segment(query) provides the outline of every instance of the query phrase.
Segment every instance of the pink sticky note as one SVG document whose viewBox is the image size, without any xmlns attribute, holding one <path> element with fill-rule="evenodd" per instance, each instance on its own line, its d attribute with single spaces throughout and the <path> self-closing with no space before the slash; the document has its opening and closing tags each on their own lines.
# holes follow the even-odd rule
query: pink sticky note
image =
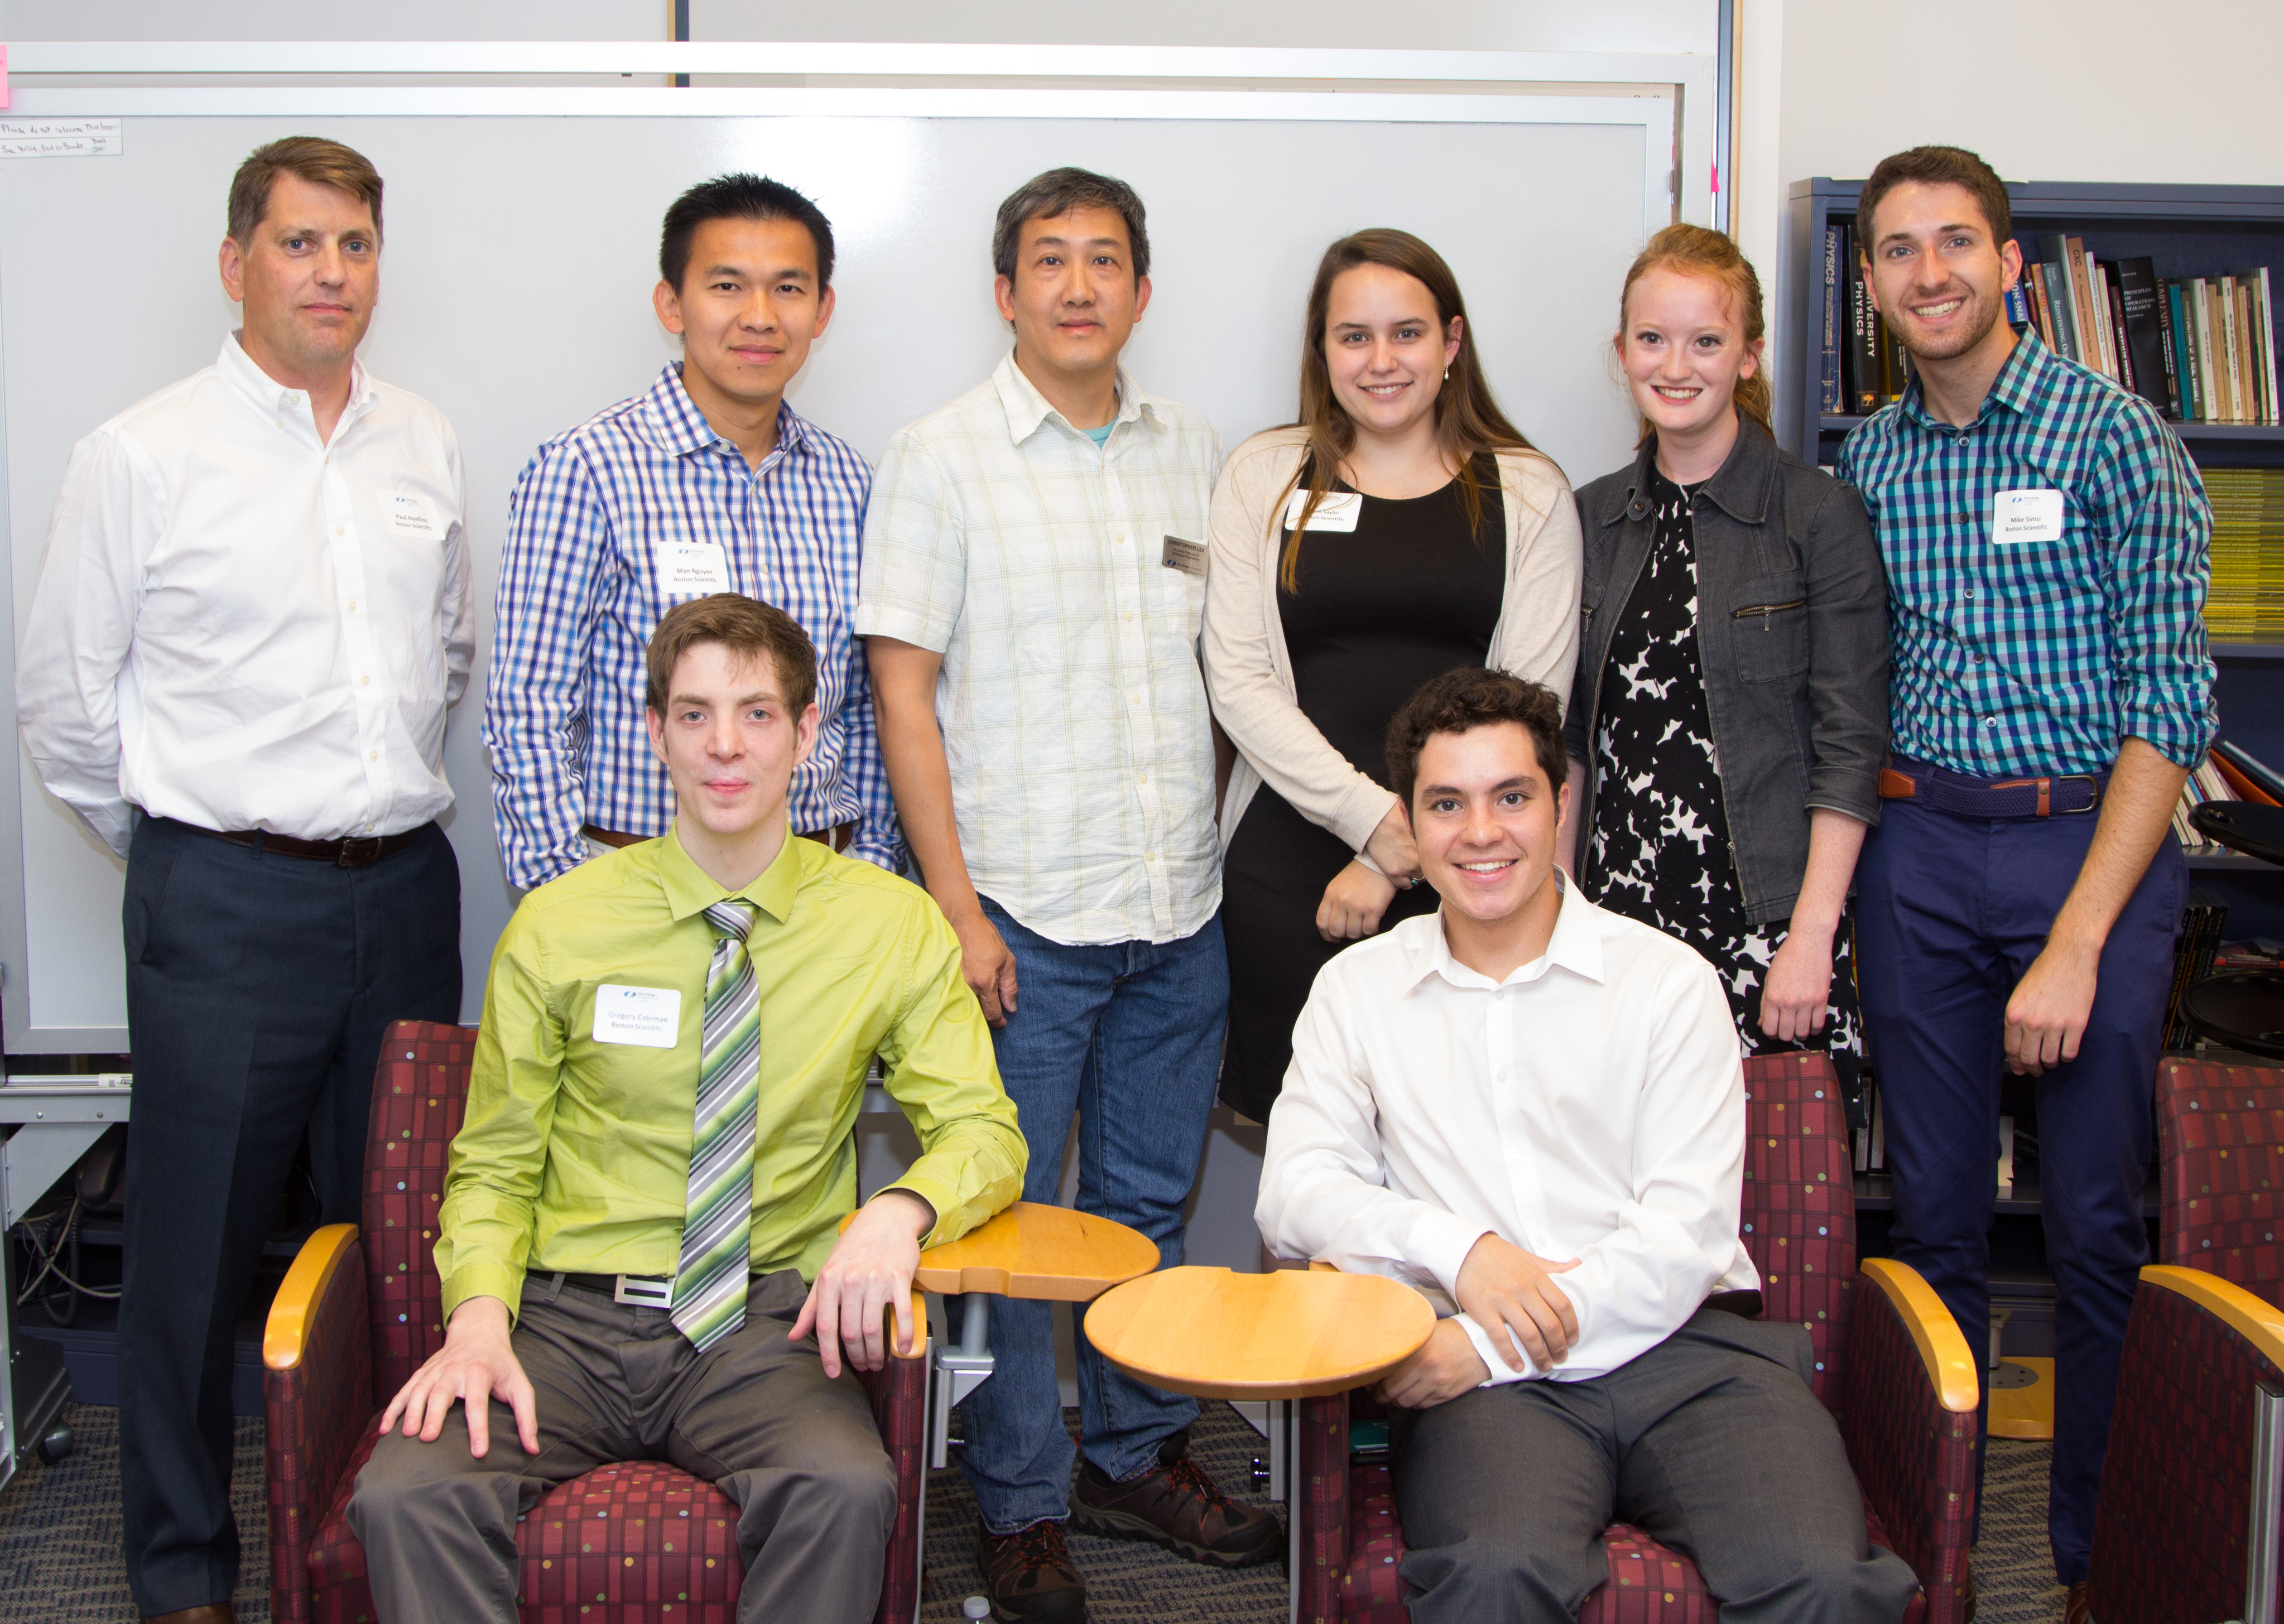
<svg viewBox="0 0 2284 1624">
<path fill-rule="evenodd" d="M 11 105 L 7 77 L 7 46 L 0 43 L 0 110 L 6 110 Z"/>
</svg>

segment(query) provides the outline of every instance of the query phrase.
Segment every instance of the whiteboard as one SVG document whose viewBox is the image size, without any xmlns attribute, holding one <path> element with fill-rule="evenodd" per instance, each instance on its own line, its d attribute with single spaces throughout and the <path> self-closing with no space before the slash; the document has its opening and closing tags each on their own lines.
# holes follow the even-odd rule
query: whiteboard
<svg viewBox="0 0 2284 1624">
<path fill-rule="evenodd" d="M 764 171 L 815 196 L 836 227 L 838 309 L 789 396 L 801 412 L 876 458 L 892 429 L 983 379 L 1008 341 L 990 304 L 989 227 L 998 199 L 1037 170 L 1069 162 L 1127 178 L 1148 206 L 1154 294 L 1127 361 L 1145 387 L 1202 410 L 1229 445 L 1293 415 L 1303 299 L 1316 260 L 1331 238 L 1366 225 L 1407 228 L 1435 245 L 1458 272 L 1492 386 L 1515 422 L 1582 484 L 1630 457 L 1634 425 L 1608 355 L 1621 276 L 1649 230 L 1672 218 L 1673 98 L 1571 96 L 1470 121 L 1445 105 L 1419 120 L 1386 116 L 1401 98 L 1265 98 L 1195 91 L 1147 116 L 1050 117 L 1014 91 L 949 116 L 897 116 L 880 107 L 939 105 L 902 92 L 872 92 L 858 113 L 592 117 L 579 111 L 609 91 L 557 91 L 547 115 L 374 109 L 391 93 L 450 107 L 482 92 L 341 92 L 332 101 L 366 112 L 321 117 L 266 92 L 202 91 L 261 110 L 165 112 L 167 92 L 20 93 L 10 117 L 127 108 L 119 156 L 0 160 L 0 513 L 10 559 L 9 670 L 59 482 L 74 441 L 131 402 L 210 362 L 233 316 L 214 269 L 230 173 L 254 145 L 288 133 L 325 133 L 372 157 L 387 183 L 380 306 L 362 355 L 373 375 L 428 398 L 456 423 L 466 464 L 470 539 L 482 618 L 472 688 L 449 724 L 445 757 L 458 803 L 445 823 L 463 873 L 464 1019 L 476 1019 L 489 950 L 515 902 L 500 872 L 480 728 L 491 603 L 512 483 L 540 441 L 649 385 L 677 348 L 650 314 L 660 216 L 692 182 L 732 168 Z M 122 866 L 42 789 L 13 741 L 0 758 L 0 988 L 6 1047 L 16 1052 L 113 1052 L 127 1049 L 119 913 Z M 832 108 L 833 92 L 809 92 L 802 105 Z"/>
</svg>

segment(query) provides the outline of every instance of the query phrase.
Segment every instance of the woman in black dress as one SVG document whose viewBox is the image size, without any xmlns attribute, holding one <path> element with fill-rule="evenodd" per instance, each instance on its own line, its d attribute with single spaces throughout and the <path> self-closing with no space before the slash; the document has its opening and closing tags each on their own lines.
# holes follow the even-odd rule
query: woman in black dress
<svg viewBox="0 0 2284 1624">
<path fill-rule="evenodd" d="M 1866 828 L 1877 816 L 1876 779 L 1887 738 L 1885 576 L 1864 508 L 1855 493 L 1776 449 L 1769 431 L 1760 290 L 1750 265 L 1725 237 L 1682 225 L 1657 235 L 1628 273 L 1616 348 L 1646 429 L 1635 464 L 1581 489 L 1587 533 L 1579 661 L 1566 725 L 1575 784 L 1571 839 L 1584 840 L 1575 871 L 1595 902 L 1687 941 L 1719 972 L 1748 1054 L 1815 1046 L 1831 1053 L 1850 1102 L 1859 1099 L 1863 1047 L 1846 902 Z"/>
<path fill-rule="evenodd" d="M 1404 232 L 1373 230 L 1335 242 L 1320 262 L 1307 308 L 1298 424 L 1254 436 L 1228 458 L 1213 500 L 1203 649 L 1215 715 L 1239 753 L 1223 806 L 1224 925 L 1232 988 L 1222 1099 L 1244 1115 L 1265 1120 L 1289 1062 L 1291 1031 L 1318 968 L 1345 944 L 1435 906 L 1385 772 L 1385 730 L 1396 710 L 1424 680 L 1459 665 L 1491 665 L 1562 691 L 1574 663 L 1579 540 L 1576 511 L 1563 475 L 1502 416 L 1481 375 L 1455 278 L 1432 247 Z"/>
</svg>

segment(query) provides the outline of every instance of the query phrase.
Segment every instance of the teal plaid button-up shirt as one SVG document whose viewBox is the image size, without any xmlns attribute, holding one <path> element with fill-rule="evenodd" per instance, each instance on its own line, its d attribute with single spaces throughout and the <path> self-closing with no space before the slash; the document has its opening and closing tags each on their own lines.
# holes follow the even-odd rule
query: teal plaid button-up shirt
<svg viewBox="0 0 2284 1624">
<path fill-rule="evenodd" d="M 2194 466 L 2156 410 L 2146 401 L 2022 335 L 1973 424 L 1957 429 L 1928 415 L 1918 383 L 1851 433 L 1841 450 L 1838 476 L 1858 488 L 1872 516 L 1890 583 L 1892 746 L 1896 753 L 1960 772 L 1991 776 L 2080 773 L 2108 769 L 2127 735 L 2142 737 L 2173 763 L 2193 765 L 2214 735 L 2213 677 L 2202 615 L 2210 575 L 2210 511 Z M 2058 490 L 2064 512 L 2060 540 L 2000 543 L 1992 537 L 1993 501 L 2000 491 Z"/>
</svg>

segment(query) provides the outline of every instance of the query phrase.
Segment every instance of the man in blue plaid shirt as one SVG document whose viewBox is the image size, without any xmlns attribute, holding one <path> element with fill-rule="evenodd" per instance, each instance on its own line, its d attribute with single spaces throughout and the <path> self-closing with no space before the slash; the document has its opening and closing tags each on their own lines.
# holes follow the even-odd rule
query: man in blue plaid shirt
<svg viewBox="0 0 2284 1624">
<path fill-rule="evenodd" d="M 783 395 L 833 312 L 832 226 L 810 199 L 774 180 L 732 173 L 691 188 L 666 214 L 654 301 L 660 322 L 684 339 L 684 360 L 667 366 L 651 388 L 544 443 L 518 480 L 496 602 L 497 638 L 487 694 L 485 737 L 493 769 L 495 817 L 508 880 L 528 889 L 567 872 L 598 849 L 663 835 L 676 814 L 670 780 L 650 750 L 644 723 L 644 652 L 658 620 L 677 603 L 716 592 L 739 592 L 780 607 L 806 630 L 817 652 L 818 739 L 788 792 L 794 830 L 891 871 L 902 869 L 905 852 L 878 746 L 867 664 L 850 633 L 871 469 L 852 448 L 796 415 Z"/>
<path fill-rule="evenodd" d="M 2084 1616 L 2090 1537 L 2124 1332 L 2147 1244 L 2141 1202 L 2152 1136 L 2151 1097 L 2187 875 L 2168 824 L 2187 773 L 2212 738 L 2211 668 L 2202 624 L 2211 519 L 2195 470 L 2152 405 L 2009 327 L 2003 300 L 2022 269 L 2004 184 L 1979 158 L 1953 147 L 1921 147 L 1883 160 L 1862 189 L 1858 222 L 1879 310 L 1913 358 L 1914 382 L 1848 438 L 1838 473 L 1859 488 L 1873 519 L 1890 582 L 1893 761 L 1881 780 L 1883 817 L 1859 870 L 1858 926 L 1863 1001 L 1895 1189 L 1894 1251 L 1937 1290 L 1974 1349 L 1987 1346 L 1989 1250 L 2001 1070 L 2036 1079 L 2042 1215 L 2056 1289 L 2055 1429 L 2049 1531 L 2073 1624 Z"/>
</svg>

